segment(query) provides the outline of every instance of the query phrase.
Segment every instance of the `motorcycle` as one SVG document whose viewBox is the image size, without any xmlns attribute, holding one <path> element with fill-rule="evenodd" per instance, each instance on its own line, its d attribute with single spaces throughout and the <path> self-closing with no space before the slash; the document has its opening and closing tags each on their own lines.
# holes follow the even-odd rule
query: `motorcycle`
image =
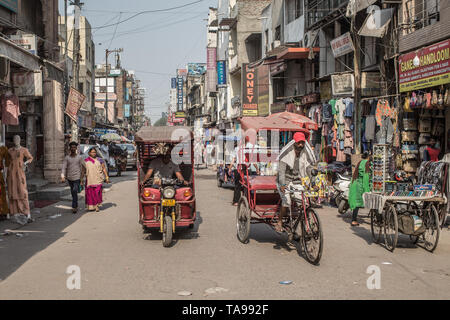
<svg viewBox="0 0 450 320">
<path fill-rule="evenodd" d="M 338 208 L 338 212 L 341 214 L 345 214 L 349 208 L 349 202 L 348 204 L 349 194 L 349 190 L 351 182 L 351 177 L 345 176 L 338 173 L 336 173 L 338 179 L 334 182 L 333 187 L 335 191 L 333 197 Z"/>
</svg>

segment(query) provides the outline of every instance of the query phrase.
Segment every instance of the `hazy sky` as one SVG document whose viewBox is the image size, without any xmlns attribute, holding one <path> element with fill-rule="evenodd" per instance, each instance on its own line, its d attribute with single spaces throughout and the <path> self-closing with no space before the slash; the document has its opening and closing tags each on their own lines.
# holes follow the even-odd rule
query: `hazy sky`
<svg viewBox="0 0 450 320">
<path fill-rule="evenodd" d="M 141 80 L 142 85 L 147 90 L 145 106 L 147 115 L 151 117 L 153 122 L 160 118 L 162 112 L 167 110 L 164 105 L 168 100 L 170 85 L 170 80 L 175 74 L 177 68 L 184 68 L 188 62 L 206 62 L 206 29 L 209 7 L 217 7 L 217 0 L 201 0 L 197 3 L 178 9 L 162 12 L 144 13 L 120 24 L 115 23 L 125 20 L 142 11 L 166 9 L 185 5 L 200 0 L 81 0 L 85 3 L 82 9 L 82 15 L 87 17 L 93 29 L 94 42 L 96 46 L 96 64 L 105 63 L 105 49 L 123 48 L 124 50 L 121 55 L 122 67 L 129 70 L 135 70 L 137 78 Z M 60 13 L 64 15 L 64 0 L 59 0 Z M 114 61 L 114 54 L 109 54 L 108 62 Z"/>
</svg>

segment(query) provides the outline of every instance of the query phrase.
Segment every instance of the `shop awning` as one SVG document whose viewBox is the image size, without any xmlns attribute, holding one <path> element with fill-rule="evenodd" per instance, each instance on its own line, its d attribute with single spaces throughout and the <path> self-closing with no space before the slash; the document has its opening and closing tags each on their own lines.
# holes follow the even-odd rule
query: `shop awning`
<svg viewBox="0 0 450 320">
<path fill-rule="evenodd" d="M 269 130 L 292 131 L 301 131 L 307 133 L 309 136 L 309 131 L 306 130 L 299 125 L 292 122 L 288 120 L 282 118 L 258 117 L 244 117 L 240 119 L 241 127 L 244 130 L 253 129 L 257 131 L 262 130 Z"/>
<path fill-rule="evenodd" d="M 287 48 L 286 48 L 277 55 L 277 59 L 293 60 L 294 59 L 307 59 L 310 53 L 310 49 L 312 49 L 314 53 L 316 53 L 320 52 L 320 48 L 318 47 L 311 48 L 301 47 L 289 47 Z"/>
<path fill-rule="evenodd" d="M 296 124 L 303 128 L 307 129 L 316 130 L 318 129 L 318 126 L 316 122 L 312 120 L 305 116 L 298 114 L 290 112 L 281 112 L 279 113 L 275 113 L 269 116 L 268 118 L 272 119 L 276 119 L 277 118 L 287 120 Z"/>
<path fill-rule="evenodd" d="M 18 46 L 12 42 L 1 37 L 0 38 L 0 56 L 5 58 L 22 67 L 31 71 L 40 71 L 39 57 Z"/>
</svg>

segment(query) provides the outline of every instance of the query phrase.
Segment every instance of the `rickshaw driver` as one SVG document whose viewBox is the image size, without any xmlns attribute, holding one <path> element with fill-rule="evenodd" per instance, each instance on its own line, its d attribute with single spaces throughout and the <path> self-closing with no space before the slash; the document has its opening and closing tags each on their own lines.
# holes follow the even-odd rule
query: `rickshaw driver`
<svg viewBox="0 0 450 320">
<path fill-rule="evenodd" d="M 281 151 L 279 161 L 279 166 L 277 174 L 277 188 L 281 198 L 282 204 L 279 216 L 279 220 L 275 228 L 276 232 L 283 233 L 282 220 L 291 204 L 290 192 L 286 192 L 287 185 L 291 182 L 295 180 L 311 176 L 311 173 L 313 169 L 313 165 L 316 161 L 312 149 L 306 141 L 305 133 L 301 132 L 296 132 L 293 137 L 294 142 L 293 146 Z"/>
<path fill-rule="evenodd" d="M 184 178 L 178 165 L 177 165 L 171 161 L 170 150 L 162 156 L 164 157 L 159 157 L 155 159 L 151 162 L 143 181 L 147 181 L 152 175 L 154 171 L 159 173 L 162 178 L 172 179 L 174 173 L 178 180 L 182 182 L 185 186 L 190 184 Z M 159 180 L 155 184 L 160 186 L 161 181 Z"/>
</svg>

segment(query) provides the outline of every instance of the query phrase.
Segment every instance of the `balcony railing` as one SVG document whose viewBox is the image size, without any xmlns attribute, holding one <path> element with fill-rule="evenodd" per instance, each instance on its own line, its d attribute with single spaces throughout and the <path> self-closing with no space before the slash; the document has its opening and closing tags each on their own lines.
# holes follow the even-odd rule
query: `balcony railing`
<svg viewBox="0 0 450 320">
<path fill-rule="evenodd" d="M 306 15 L 307 23 L 308 28 L 314 25 L 319 22 L 333 12 L 340 8 L 344 7 L 348 2 L 348 0 L 308 0 L 307 3 Z"/>
<path fill-rule="evenodd" d="M 411 1 L 406 1 L 400 13 L 401 28 L 403 29 L 403 34 L 408 34 L 413 32 L 419 29 L 426 27 L 435 23 L 440 20 L 440 0 L 409 0 Z"/>
</svg>

